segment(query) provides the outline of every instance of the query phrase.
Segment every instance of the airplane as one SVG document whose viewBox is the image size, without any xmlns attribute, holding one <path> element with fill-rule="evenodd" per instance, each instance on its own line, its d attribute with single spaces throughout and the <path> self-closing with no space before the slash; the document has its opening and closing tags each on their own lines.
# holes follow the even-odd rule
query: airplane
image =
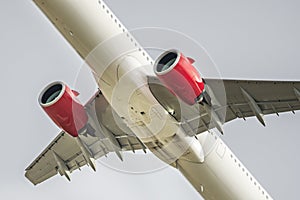
<svg viewBox="0 0 300 200">
<path fill-rule="evenodd" d="M 165 52 L 154 62 L 142 48 L 131 43 L 132 35 L 127 39 L 127 31 L 103 1 L 41 1 L 37 0 L 36 3 L 84 60 L 88 58 L 90 66 L 94 72 L 100 90 L 84 106 L 77 100 L 78 92 L 72 90 L 62 82 L 54 82 L 47 86 L 42 92 L 39 99 L 40 104 L 53 121 L 63 130 L 57 137 L 26 170 L 26 177 L 34 184 L 38 184 L 59 173 L 70 180 L 73 171 L 85 165 L 89 166 L 96 171 L 95 160 L 111 152 L 115 153 L 122 161 L 122 151 L 149 150 L 160 159 L 179 170 L 205 199 L 273 199 L 240 162 L 220 138 L 210 128 L 215 128 L 223 134 L 221 115 L 214 101 L 214 85 L 222 84 L 226 92 L 226 116 L 222 116 L 226 122 L 239 118 L 256 117 L 262 125 L 265 125 L 264 115 L 299 110 L 300 90 L 300 82 L 230 80 L 202 79 L 198 72 L 194 67 L 195 60 L 185 56 L 182 52 L 172 49 Z M 115 35 L 121 34 L 125 31 L 126 35 L 120 37 L 120 46 L 94 50 L 97 45 Z M 90 58 L 90 52 L 99 56 Z M 154 76 L 152 67 L 144 68 L 148 65 L 154 65 Z M 111 124 L 105 124 L 104 119 L 111 122 Z M 158 123 L 161 130 L 157 130 Z"/>
</svg>

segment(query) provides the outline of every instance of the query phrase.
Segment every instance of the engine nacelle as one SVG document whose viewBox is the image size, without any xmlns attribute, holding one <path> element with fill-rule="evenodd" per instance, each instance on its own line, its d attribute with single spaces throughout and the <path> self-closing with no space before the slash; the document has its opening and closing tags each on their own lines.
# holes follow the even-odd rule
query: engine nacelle
<svg viewBox="0 0 300 200">
<path fill-rule="evenodd" d="M 170 50 L 165 52 L 159 57 L 155 63 L 155 72 L 160 80 L 171 92 L 182 100 L 189 105 L 193 105 L 197 102 L 201 101 L 203 97 L 204 83 L 199 73 L 196 68 L 192 65 L 194 61 L 191 59 L 186 57 L 181 53 L 175 50 Z"/>
<path fill-rule="evenodd" d="M 42 92 L 39 97 L 39 102 L 41 106 L 44 110 L 57 126 L 61 128 L 68 133 L 74 137 L 77 137 L 80 132 L 85 126 L 87 124 L 88 118 L 85 110 L 83 106 L 76 97 L 78 94 L 70 89 L 67 85 L 61 82 L 54 82 L 46 87 Z"/>
</svg>

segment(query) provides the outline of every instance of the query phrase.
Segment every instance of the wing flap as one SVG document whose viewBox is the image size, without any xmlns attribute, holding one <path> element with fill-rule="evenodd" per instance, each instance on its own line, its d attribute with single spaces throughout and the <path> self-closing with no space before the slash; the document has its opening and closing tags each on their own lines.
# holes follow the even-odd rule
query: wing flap
<svg viewBox="0 0 300 200">
<path fill-rule="evenodd" d="M 81 154 L 80 148 L 76 144 L 73 138 L 64 132 L 61 132 L 39 156 L 32 163 L 26 170 L 25 176 L 35 185 L 42 182 L 47 179 L 57 174 L 58 172 L 58 166 L 56 161 L 53 155 L 53 152 L 57 153 L 65 162 L 70 171 L 71 172 L 86 164 L 86 163 Z"/>
</svg>

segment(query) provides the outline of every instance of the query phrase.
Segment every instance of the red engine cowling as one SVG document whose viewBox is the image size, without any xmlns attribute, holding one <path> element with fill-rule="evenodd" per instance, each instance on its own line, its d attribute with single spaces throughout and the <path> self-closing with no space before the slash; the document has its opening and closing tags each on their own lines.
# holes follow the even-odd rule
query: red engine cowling
<svg viewBox="0 0 300 200">
<path fill-rule="evenodd" d="M 204 83 L 198 72 L 194 66 L 192 65 L 194 61 L 190 58 L 186 58 L 183 54 L 175 50 L 169 50 L 161 55 L 157 60 L 155 64 L 155 72 L 160 80 L 171 92 L 177 96 L 186 103 L 190 105 L 194 105 L 201 97 L 203 93 L 204 89 Z"/>
<path fill-rule="evenodd" d="M 70 89 L 67 85 L 61 82 L 54 82 L 45 88 L 40 95 L 39 100 L 40 104 L 44 110 L 48 115 L 55 123 L 59 127 L 74 137 L 77 137 L 81 129 L 83 129 L 87 123 L 88 119 L 86 112 L 83 106 L 76 97 L 78 94 Z"/>
</svg>

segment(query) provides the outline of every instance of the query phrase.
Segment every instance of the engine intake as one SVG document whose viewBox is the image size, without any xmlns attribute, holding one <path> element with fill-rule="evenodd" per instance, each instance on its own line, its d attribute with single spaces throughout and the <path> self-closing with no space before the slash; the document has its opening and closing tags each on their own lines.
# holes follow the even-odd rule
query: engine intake
<svg viewBox="0 0 300 200">
<path fill-rule="evenodd" d="M 193 106 L 196 102 L 200 102 L 203 98 L 204 87 L 204 83 L 198 71 L 193 65 L 194 60 L 186 57 L 181 53 L 176 50 L 170 50 L 163 53 L 156 61 L 154 66 L 156 74 L 160 80 L 171 92 L 182 100 L 186 103 Z"/>
<path fill-rule="evenodd" d="M 79 101 L 76 97 L 77 93 L 73 92 L 67 85 L 61 82 L 54 82 L 49 85 L 44 89 L 40 95 L 39 99 L 39 103 L 43 109 L 56 125 L 74 137 L 77 137 L 80 132 L 85 126 L 88 120 L 88 117 L 85 110 L 83 105 Z"/>
</svg>

